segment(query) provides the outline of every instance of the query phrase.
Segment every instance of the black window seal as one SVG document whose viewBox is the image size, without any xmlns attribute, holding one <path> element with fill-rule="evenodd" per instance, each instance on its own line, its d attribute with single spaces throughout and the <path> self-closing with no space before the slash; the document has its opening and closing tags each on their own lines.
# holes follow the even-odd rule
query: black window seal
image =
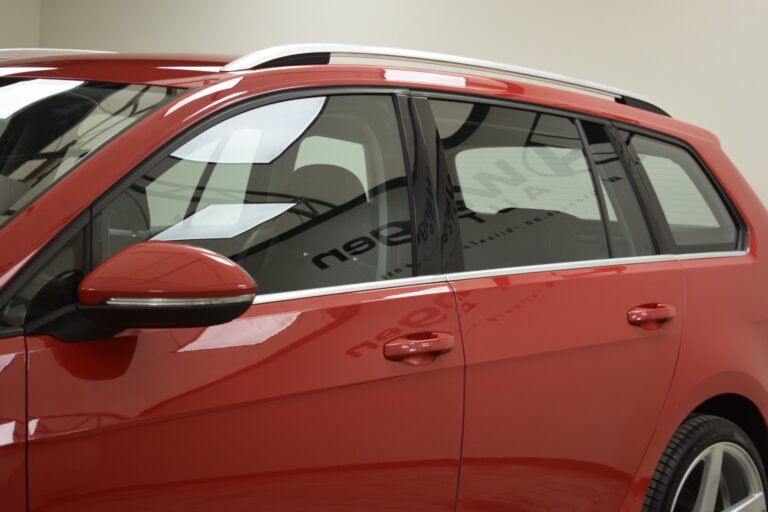
<svg viewBox="0 0 768 512">
<path fill-rule="evenodd" d="M 422 97 L 433 100 L 453 101 L 467 103 L 475 103 L 487 105 L 518 109 L 536 113 L 548 114 L 563 117 L 606 124 L 611 122 L 610 118 L 574 110 L 547 106 L 532 102 L 528 102 L 517 99 L 510 99 L 464 93 L 437 91 L 421 89 L 412 89 L 410 93 L 413 97 Z"/>
<path fill-rule="evenodd" d="M 90 227 L 92 218 L 90 209 L 86 209 L 56 235 L 43 249 L 39 251 L 27 265 L 22 268 L 0 292 L 0 306 L 5 305 L 28 281 L 32 276 L 40 271 L 44 265 L 78 233 L 83 229 L 84 235 L 84 274 L 90 272 L 92 261 L 90 257 L 91 236 Z M 24 326 L 0 326 L 0 339 L 24 334 Z"/>
<path fill-rule="evenodd" d="M 642 198 L 642 185 L 638 176 L 633 173 L 629 161 L 623 151 L 618 140 L 618 136 L 609 119 L 600 119 L 592 120 L 580 119 L 578 123 L 588 122 L 600 126 L 604 129 L 610 143 L 618 157 L 636 200 L 646 229 L 650 238 L 654 255 L 664 254 L 660 248 L 661 246 L 656 232 L 653 228 L 653 214 L 648 209 Z M 584 134 L 586 149 L 594 162 L 594 156 L 588 141 Z"/>
<path fill-rule="evenodd" d="M 623 159 L 628 175 L 633 183 L 638 200 L 645 216 L 656 251 L 660 254 L 685 254 L 691 252 L 691 246 L 681 249 L 675 244 L 658 200 L 640 170 L 635 169 L 630 148 L 624 148 L 617 131 L 621 129 L 673 144 L 687 151 L 701 167 L 723 202 L 737 229 L 738 235 L 737 250 L 747 250 L 749 243 L 749 233 L 742 214 L 728 196 L 709 167 L 691 145 L 683 139 L 652 129 L 617 121 L 609 117 L 603 117 L 574 110 L 541 105 L 537 103 L 465 93 L 436 91 L 418 88 L 412 90 L 411 95 L 437 100 L 480 103 L 549 114 L 607 125 L 609 134 L 614 140 L 614 145 L 619 155 Z M 702 252 L 716 252 L 722 250 L 706 249 Z"/>
<path fill-rule="evenodd" d="M 634 191 L 652 241 L 656 254 L 673 254 L 675 250 L 671 232 L 662 213 L 661 206 L 652 189 L 650 183 L 635 163 L 631 150 L 622 143 L 618 131 L 612 122 L 608 122 L 605 126 L 606 132 L 622 164 Z"/>
<path fill-rule="evenodd" d="M 5 339 L 22 336 L 24 336 L 25 332 L 23 327 L 8 326 L 8 327 L 4 326 L 0 326 L 0 340 Z"/>
<path fill-rule="evenodd" d="M 568 110 L 553 108 L 532 103 L 468 94 L 438 92 L 419 89 L 411 92 L 412 97 L 430 100 L 452 101 L 493 106 L 561 117 L 574 121 L 583 153 L 587 162 L 593 186 L 598 202 L 598 207 L 605 234 L 609 259 L 614 258 L 614 252 L 607 222 L 607 211 L 601 187 L 599 185 L 593 158 L 581 125 L 582 121 L 592 122 L 606 127 L 606 131 L 610 131 L 610 120 L 605 118 Z M 658 253 L 658 248 L 652 230 L 648 227 L 656 255 Z M 641 210 L 643 204 L 638 197 Z"/>
<path fill-rule="evenodd" d="M 416 242 L 417 227 L 416 214 L 417 208 L 414 187 L 415 173 L 420 171 L 416 165 L 416 155 L 415 140 L 416 134 L 413 117 L 410 111 L 409 98 L 406 94 L 400 93 L 393 95 L 394 103 L 403 154 L 408 194 L 408 203 L 410 211 L 411 237 L 411 267 L 413 276 L 417 276 L 420 268 L 419 261 L 420 256 Z"/>
<path fill-rule="evenodd" d="M 668 236 L 669 248 L 673 254 L 682 254 L 702 252 L 716 252 L 732 250 L 741 251 L 748 249 L 749 233 L 741 213 L 730 198 L 710 168 L 694 148 L 687 142 L 679 138 L 644 128 L 620 122 L 611 122 L 616 130 L 615 136 L 620 147 L 629 153 L 632 166 L 637 168 L 637 172 L 649 191 L 650 208 L 659 217 Z M 639 158 L 631 146 L 625 145 L 618 134 L 618 130 L 636 134 L 678 147 L 686 152 L 692 157 L 716 192 L 717 196 L 725 207 L 737 231 L 736 248 L 726 249 L 708 244 L 703 244 L 691 246 L 680 246 L 675 242 L 657 196 L 640 163 Z"/>
<path fill-rule="evenodd" d="M 605 198 L 593 154 L 580 119 L 573 119 L 582 147 L 582 151 L 588 164 L 588 168 L 595 192 L 597 198 L 599 211 L 603 225 L 608 251 L 608 257 L 613 259 L 615 252 L 612 239 L 609 228 L 609 222 Z"/>
<path fill-rule="evenodd" d="M 415 136 L 416 154 L 421 156 L 417 161 L 414 169 L 428 189 L 426 194 L 418 193 L 414 185 L 412 192 L 413 202 L 418 203 L 415 212 L 428 205 L 427 211 L 431 210 L 434 214 L 434 236 L 430 238 L 424 250 L 424 254 L 419 254 L 419 264 L 425 266 L 426 271 L 425 275 L 446 274 L 447 263 L 444 248 L 445 242 L 443 235 L 445 214 L 444 207 L 439 198 L 442 168 L 440 159 L 443 153 L 443 147 L 436 147 L 431 152 L 430 147 L 435 139 L 437 128 L 431 109 L 425 97 L 409 95 L 409 103 L 411 110 Z M 435 261 L 427 263 L 424 256 L 431 253 L 437 253 L 438 257 Z M 434 132 L 427 133 L 427 126 L 431 123 L 434 127 Z M 418 230 L 414 232 L 414 237 L 418 237 Z M 414 223 L 419 223 L 414 217 Z"/>
</svg>

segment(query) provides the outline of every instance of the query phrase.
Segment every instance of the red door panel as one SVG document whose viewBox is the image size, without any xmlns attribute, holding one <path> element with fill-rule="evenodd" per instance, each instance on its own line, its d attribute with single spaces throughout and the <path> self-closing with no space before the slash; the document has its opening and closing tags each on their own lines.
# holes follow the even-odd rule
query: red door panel
<svg viewBox="0 0 768 512">
<path fill-rule="evenodd" d="M 163 510 L 415 510 L 453 511 L 457 482 L 463 390 L 463 351 L 459 342 L 427 364 L 413 365 L 384 358 L 384 343 L 404 337 L 443 333 L 461 340 L 453 293 L 445 283 L 369 291 L 256 305 L 243 317 L 227 325 L 203 329 L 128 331 L 114 339 L 68 345 L 47 337 L 29 337 L 30 377 L 30 416 L 38 423 L 29 443 L 31 510 Z"/>
<path fill-rule="evenodd" d="M 26 506 L 25 442 L 26 438 L 25 383 L 25 346 L 23 337 L 0 339 L 0 508 L 5 512 L 25 512 Z"/>
<path fill-rule="evenodd" d="M 465 430 L 459 500 L 460 511 L 526 510 L 615 511 L 624 496 L 647 445 L 667 393 L 676 360 L 682 328 L 683 292 L 682 274 L 676 261 L 512 275 L 453 281 L 459 300 L 467 363 Z M 635 307 L 657 303 L 675 306 L 679 314 L 654 330 L 631 324 L 627 313 Z"/>
</svg>

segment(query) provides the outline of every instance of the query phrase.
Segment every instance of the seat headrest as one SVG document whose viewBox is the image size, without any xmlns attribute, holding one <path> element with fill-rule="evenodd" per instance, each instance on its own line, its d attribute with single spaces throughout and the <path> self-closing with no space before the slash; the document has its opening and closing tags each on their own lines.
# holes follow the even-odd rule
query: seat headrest
<svg viewBox="0 0 768 512">
<path fill-rule="evenodd" d="M 365 197 L 366 192 L 360 180 L 350 171 L 339 166 L 324 164 L 312 164 L 295 169 L 288 181 L 286 192 L 301 198 L 314 199 L 337 207 L 361 196 Z"/>
<path fill-rule="evenodd" d="M 6 213 L 11 207 L 27 193 L 28 189 L 27 185 L 6 176 L 0 174 L 0 214 Z"/>
</svg>

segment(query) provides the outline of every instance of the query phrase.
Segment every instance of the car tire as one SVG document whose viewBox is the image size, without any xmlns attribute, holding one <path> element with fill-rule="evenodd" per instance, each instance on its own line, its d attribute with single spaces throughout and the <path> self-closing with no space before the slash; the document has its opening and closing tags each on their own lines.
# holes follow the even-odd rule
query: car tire
<svg viewBox="0 0 768 512">
<path fill-rule="evenodd" d="M 723 418 L 709 415 L 696 415 L 688 418 L 677 430 L 663 454 L 652 477 L 644 503 L 643 512 L 692 512 L 697 509 L 706 512 L 716 512 L 732 510 L 766 510 L 766 475 L 758 450 L 745 432 L 735 424 Z"/>
</svg>

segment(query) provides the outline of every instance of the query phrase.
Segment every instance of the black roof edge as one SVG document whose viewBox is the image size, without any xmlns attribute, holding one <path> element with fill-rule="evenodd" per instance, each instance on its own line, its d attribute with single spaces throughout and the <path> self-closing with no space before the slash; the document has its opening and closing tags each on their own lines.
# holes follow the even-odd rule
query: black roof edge
<svg viewBox="0 0 768 512">
<path fill-rule="evenodd" d="M 330 64 L 331 52 L 316 52 L 314 53 L 304 53 L 277 58 L 259 65 L 254 69 L 260 69 L 284 66 L 317 65 Z M 651 103 L 635 98 L 627 96 L 619 96 L 614 100 L 618 103 L 648 111 L 668 117 L 672 117 L 668 113 L 657 106 Z"/>
<path fill-rule="evenodd" d="M 307 53 L 287 56 L 279 58 L 263 63 L 256 67 L 256 69 L 260 69 L 274 67 L 300 65 L 322 65 L 330 63 L 331 53 L 329 52 L 320 52 L 316 53 Z"/>
<path fill-rule="evenodd" d="M 625 96 L 619 96 L 614 100 L 618 103 L 648 111 L 668 117 L 671 117 L 671 115 L 662 109 L 657 106 L 653 104 L 636 98 Z"/>
</svg>

